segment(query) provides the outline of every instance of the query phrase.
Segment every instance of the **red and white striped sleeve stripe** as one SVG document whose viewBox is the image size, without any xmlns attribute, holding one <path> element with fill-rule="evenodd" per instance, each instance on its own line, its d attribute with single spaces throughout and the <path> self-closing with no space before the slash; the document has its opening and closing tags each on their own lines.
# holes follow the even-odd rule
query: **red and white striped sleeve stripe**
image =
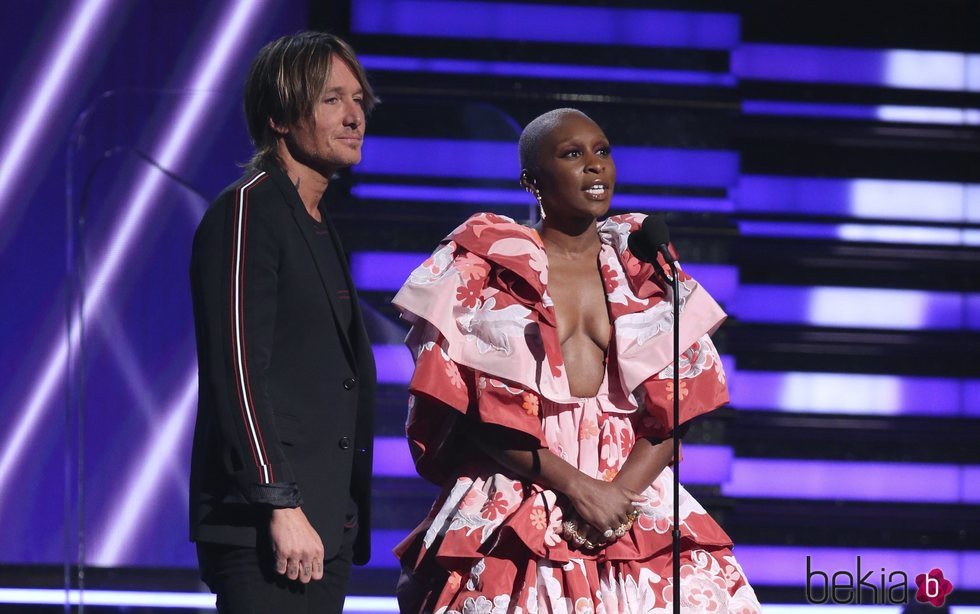
<svg viewBox="0 0 980 614">
<path fill-rule="evenodd" d="M 232 260 L 231 303 L 232 350 L 234 362 L 234 375 L 245 429 L 258 473 L 260 483 L 267 484 L 275 480 L 254 409 L 246 359 L 246 342 L 244 326 L 244 296 L 245 273 L 244 269 L 247 227 L 248 200 L 249 190 L 269 178 L 266 172 L 259 172 L 245 182 L 237 189 L 234 216 L 234 234 Z"/>
</svg>

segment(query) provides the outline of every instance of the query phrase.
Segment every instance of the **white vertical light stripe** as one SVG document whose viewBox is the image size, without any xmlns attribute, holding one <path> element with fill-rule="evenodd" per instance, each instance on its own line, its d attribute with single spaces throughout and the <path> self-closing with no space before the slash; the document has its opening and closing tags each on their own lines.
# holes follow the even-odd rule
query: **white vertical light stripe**
<svg viewBox="0 0 980 614">
<path fill-rule="evenodd" d="M 55 110 L 72 82 L 71 75 L 86 58 L 92 40 L 96 39 L 104 26 L 114 0 L 89 0 L 79 2 L 57 37 L 50 39 L 55 41 L 51 56 L 37 73 L 45 76 L 36 82 L 34 87 L 25 98 L 20 110 L 14 115 L 17 119 L 9 124 L 16 129 L 4 142 L 2 149 L 4 154 L 0 160 L 0 184 L 5 188 L 0 194 L 0 217 L 13 196 L 22 195 L 15 189 L 20 173 L 31 166 L 30 160 L 37 147 L 48 142 L 43 136 L 44 126 L 51 113 Z"/>
<path fill-rule="evenodd" d="M 177 399 L 167 406 L 169 410 L 161 414 L 165 417 L 162 423 L 150 431 L 150 442 L 142 459 L 142 464 L 132 472 L 121 491 L 122 497 L 109 508 L 113 511 L 103 526 L 108 528 L 108 533 L 97 546 L 91 562 L 97 566 L 112 567 L 124 562 L 125 547 L 134 544 L 132 536 L 139 526 L 139 521 L 145 509 L 157 500 L 152 494 L 159 491 L 158 485 L 164 474 L 174 452 L 187 437 L 188 428 L 193 421 L 194 411 L 197 398 L 197 369 L 193 368 L 185 377 Z"/>
<path fill-rule="evenodd" d="M 45 355 L 41 375 L 32 385 L 29 400 L 17 405 L 25 408 L 16 421 L 13 434 L 3 442 L 0 460 L 0 501 L 4 501 L 3 492 L 13 477 L 15 466 L 22 456 L 26 444 L 60 386 L 69 360 L 74 360 L 76 356 L 68 356 L 69 339 L 72 347 L 77 347 L 78 335 L 82 322 L 76 313 L 69 326 L 71 333 L 63 332 Z M 91 269 L 96 272 L 88 286 L 82 312 L 89 318 L 97 315 L 134 242 L 150 219 L 149 209 L 165 175 L 148 171 L 138 182 L 135 194 L 120 200 L 127 205 L 120 222 L 113 225 L 114 230 L 105 250 Z M 202 54 L 208 60 L 194 75 L 191 81 L 191 90 L 202 90 L 225 78 L 221 71 L 228 71 L 227 59 L 244 39 L 244 35 L 252 19 L 261 12 L 264 4 L 241 0 L 221 16 L 215 43 Z M 173 121 L 165 124 L 172 127 L 153 151 L 155 157 L 165 168 L 175 168 L 194 139 L 194 133 L 206 115 L 206 96 L 199 94 L 192 97 L 176 114 Z"/>
</svg>

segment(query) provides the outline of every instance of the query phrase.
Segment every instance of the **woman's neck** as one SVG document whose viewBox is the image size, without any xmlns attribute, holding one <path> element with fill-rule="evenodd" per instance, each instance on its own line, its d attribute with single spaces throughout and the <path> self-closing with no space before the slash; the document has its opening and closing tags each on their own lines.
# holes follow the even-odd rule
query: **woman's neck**
<svg viewBox="0 0 980 614">
<path fill-rule="evenodd" d="M 553 221 L 549 218 L 545 218 L 533 227 L 539 233 L 549 257 L 557 256 L 567 258 L 594 257 L 601 244 L 595 220 L 590 218 L 561 221 Z"/>
</svg>

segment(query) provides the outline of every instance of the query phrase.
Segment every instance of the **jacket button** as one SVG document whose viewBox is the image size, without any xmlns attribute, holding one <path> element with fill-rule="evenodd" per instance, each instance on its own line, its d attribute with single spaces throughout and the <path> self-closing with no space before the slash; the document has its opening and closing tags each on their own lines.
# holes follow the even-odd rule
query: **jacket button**
<svg viewBox="0 0 980 614">
<path fill-rule="evenodd" d="M 348 378 L 343 381 L 343 386 L 345 390 L 352 390 L 355 386 L 357 382 L 355 378 Z"/>
<path fill-rule="evenodd" d="M 339 440 L 338 444 L 340 448 L 345 450 L 351 448 L 351 441 L 348 437 L 344 436 Z"/>
</svg>

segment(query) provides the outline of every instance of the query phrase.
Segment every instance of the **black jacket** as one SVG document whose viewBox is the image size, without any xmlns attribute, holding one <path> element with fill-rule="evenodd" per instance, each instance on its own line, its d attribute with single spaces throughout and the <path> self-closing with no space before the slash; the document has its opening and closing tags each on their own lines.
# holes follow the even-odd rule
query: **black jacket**
<svg viewBox="0 0 980 614">
<path fill-rule="evenodd" d="M 191 540 L 255 547 L 267 529 L 270 508 L 300 506 L 322 539 L 327 559 L 338 554 L 350 498 L 358 504 L 359 528 L 353 562 L 363 564 L 370 554 L 370 511 L 375 365 L 340 241 L 321 207 L 347 284 L 345 289 L 329 283 L 328 266 L 308 214 L 294 186 L 282 170 L 272 165 L 250 172 L 223 192 L 208 209 L 194 236 L 191 277 L 199 369 L 199 405 L 193 447 L 190 494 Z M 350 289 L 350 328 L 341 325 L 336 307 Z"/>
</svg>

